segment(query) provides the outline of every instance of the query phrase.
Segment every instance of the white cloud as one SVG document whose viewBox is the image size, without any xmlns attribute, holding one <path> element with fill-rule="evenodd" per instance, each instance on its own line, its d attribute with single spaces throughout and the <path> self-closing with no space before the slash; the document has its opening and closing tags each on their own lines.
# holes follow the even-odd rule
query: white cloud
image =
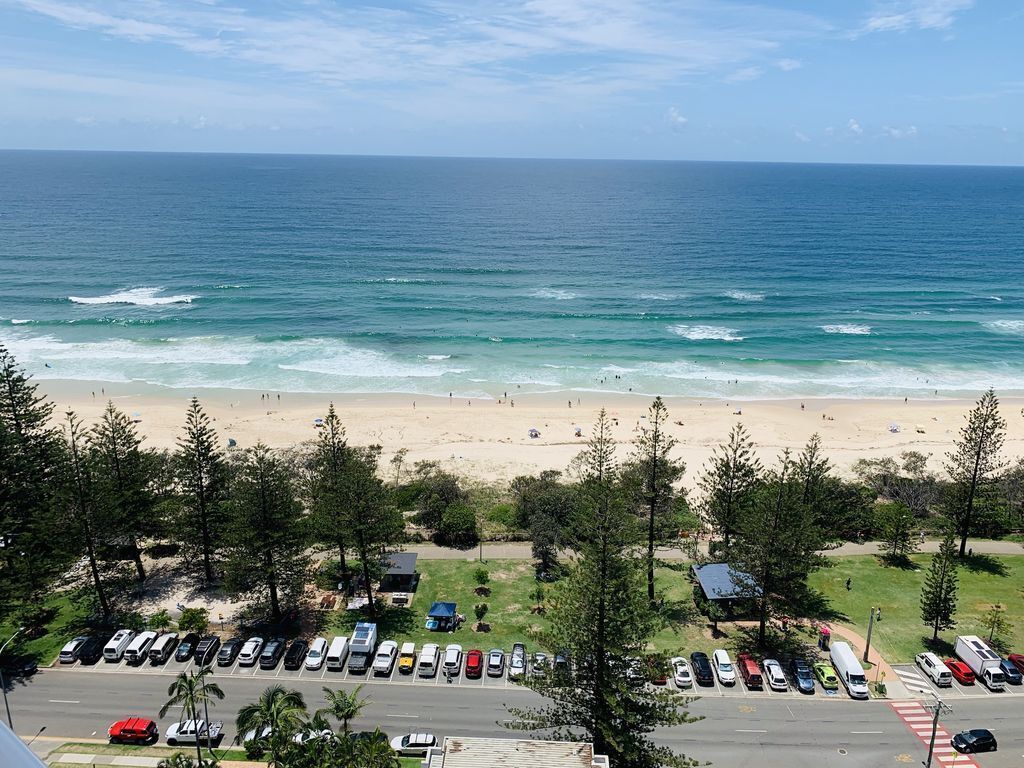
<svg viewBox="0 0 1024 768">
<path fill-rule="evenodd" d="M 810 137 L 798 130 L 794 132 L 795 138 L 802 143 L 808 143 L 811 141 Z"/>
<path fill-rule="evenodd" d="M 756 66 L 749 66 L 735 71 L 726 77 L 725 81 L 731 83 L 735 83 L 751 81 L 757 79 L 762 76 L 764 72 L 763 68 Z"/>
<path fill-rule="evenodd" d="M 775 62 L 775 66 L 784 71 L 792 71 L 802 67 L 802 62 L 796 59 L 788 58 L 784 58 Z"/>
<path fill-rule="evenodd" d="M 863 128 L 856 119 L 852 118 L 847 122 L 847 127 L 848 131 L 858 136 L 863 134 Z"/>
<path fill-rule="evenodd" d="M 665 116 L 666 121 L 672 130 L 680 130 L 689 122 L 688 118 L 680 114 L 677 108 L 673 106 L 668 109 Z"/>
<path fill-rule="evenodd" d="M 887 126 L 883 126 L 882 131 L 885 136 L 895 139 L 913 138 L 917 136 L 918 131 L 916 126 L 911 125 L 903 128 Z"/>
<path fill-rule="evenodd" d="M 897 0 L 877 7 L 868 17 L 863 26 L 863 32 L 907 31 L 913 29 L 924 29 L 941 30 L 950 28 L 954 22 L 957 13 L 970 9 L 974 4 L 974 0 Z"/>
</svg>

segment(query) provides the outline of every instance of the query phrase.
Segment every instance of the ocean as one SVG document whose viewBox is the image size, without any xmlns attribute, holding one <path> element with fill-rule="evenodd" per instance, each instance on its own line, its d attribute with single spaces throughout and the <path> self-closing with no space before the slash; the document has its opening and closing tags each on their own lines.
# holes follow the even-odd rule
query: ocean
<svg viewBox="0 0 1024 768">
<path fill-rule="evenodd" d="M 506 392 L 606 391 L 708 398 L 798 398 L 969 397 L 992 385 L 1002 394 L 1024 394 L 1024 168 L 945 167 L 49 152 L 0 152 L 0 340 L 36 378 L 134 382 L 191 390 L 210 387 L 286 392 L 397 393 L 499 398 Z"/>
</svg>

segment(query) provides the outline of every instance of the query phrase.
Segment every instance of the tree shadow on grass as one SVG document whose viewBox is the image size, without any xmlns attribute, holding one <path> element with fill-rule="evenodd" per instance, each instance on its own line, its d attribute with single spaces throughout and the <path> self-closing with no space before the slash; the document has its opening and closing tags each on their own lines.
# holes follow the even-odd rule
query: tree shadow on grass
<svg viewBox="0 0 1024 768">
<path fill-rule="evenodd" d="M 968 555 L 960 559 L 960 565 L 972 573 L 985 573 L 996 576 L 1005 577 L 1010 574 L 1005 564 L 999 559 L 989 554 L 981 553 Z"/>
<path fill-rule="evenodd" d="M 902 570 L 915 571 L 920 567 L 906 555 L 878 554 L 876 558 L 880 566 L 884 567 L 895 568 Z"/>
<path fill-rule="evenodd" d="M 808 587 L 793 599 L 791 603 L 791 611 L 793 615 L 817 621 L 830 621 L 834 622 L 849 621 L 849 616 L 835 609 L 826 595 L 818 590 Z"/>
<path fill-rule="evenodd" d="M 412 609 L 387 605 L 378 604 L 376 618 L 372 617 L 368 611 L 364 609 L 349 611 L 341 611 L 335 623 L 336 627 L 343 629 L 352 629 L 358 621 L 376 622 L 379 637 L 390 638 L 409 635 L 415 628 L 417 617 Z"/>
<path fill-rule="evenodd" d="M 929 636 L 921 636 L 922 645 L 928 650 L 943 658 L 953 657 L 954 652 L 954 645 L 942 638 L 934 639 Z"/>
<path fill-rule="evenodd" d="M 766 658 L 775 658 L 784 664 L 791 658 L 813 659 L 816 655 L 815 642 L 807 630 L 790 625 L 787 631 L 770 622 L 766 627 L 765 642 L 759 653 Z M 748 651 L 757 647 L 758 626 L 739 626 L 730 643 L 734 651 L 739 652 Z"/>
</svg>

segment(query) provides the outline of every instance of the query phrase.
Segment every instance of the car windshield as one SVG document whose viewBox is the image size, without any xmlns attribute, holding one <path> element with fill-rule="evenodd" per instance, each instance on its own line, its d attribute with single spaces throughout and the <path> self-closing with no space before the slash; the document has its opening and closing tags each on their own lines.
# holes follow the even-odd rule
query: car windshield
<svg viewBox="0 0 1024 768">
<path fill-rule="evenodd" d="M 732 671 L 732 664 L 725 662 L 720 662 L 719 667 L 720 671 Z"/>
<path fill-rule="evenodd" d="M 864 676 L 856 675 L 851 675 L 850 680 L 851 684 L 858 685 L 866 685 L 866 680 Z"/>
<path fill-rule="evenodd" d="M 310 658 L 318 658 L 320 655 L 320 651 L 316 649 L 312 649 L 308 654 Z"/>
</svg>

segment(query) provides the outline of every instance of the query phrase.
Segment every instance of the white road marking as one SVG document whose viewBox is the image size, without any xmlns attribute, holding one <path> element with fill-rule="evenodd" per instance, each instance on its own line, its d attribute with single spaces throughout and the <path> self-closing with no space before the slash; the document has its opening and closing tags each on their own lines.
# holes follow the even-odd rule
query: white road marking
<svg viewBox="0 0 1024 768">
<path fill-rule="evenodd" d="M 885 733 L 882 731 L 851 731 L 850 734 L 861 735 L 867 735 L 871 734 L 876 735 Z"/>
<path fill-rule="evenodd" d="M 746 733 L 767 733 L 767 730 L 751 729 L 735 729 L 735 732 Z"/>
<path fill-rule="evenodd" d="M 80 701 L 76 700 L 47 700 L 51 703 L 72 704 L 80 704 Z"/>
</svg>

